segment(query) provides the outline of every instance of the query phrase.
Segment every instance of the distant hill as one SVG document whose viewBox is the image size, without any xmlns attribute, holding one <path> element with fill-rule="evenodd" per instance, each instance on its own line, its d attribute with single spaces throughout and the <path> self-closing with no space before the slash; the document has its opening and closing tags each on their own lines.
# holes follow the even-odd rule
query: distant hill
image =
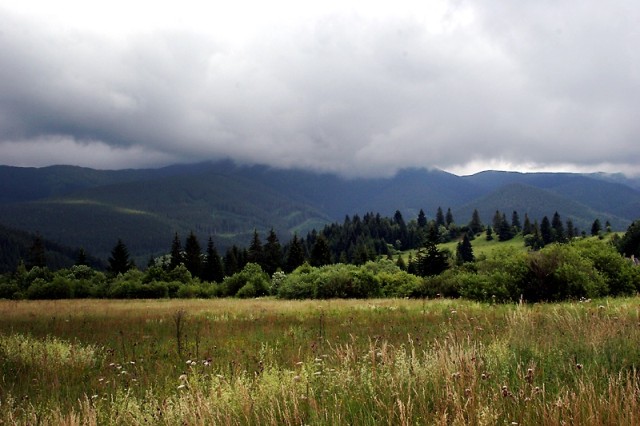
<svg viewBox="0 0 640 426">
<path fill-rule="evenodd" d="M 640 214 L 640 192 L 621 176 L 560 173 L 517 173 L 489 171 L 462 177 L 438 170 L 416 169 L 403 170 L 391 178 L 365 179 L 346 179 L 330 174 L 321 174 L 300 170 L 283 170 L 260 166 L 239 166 L 226 161 L 174 166 L 157 169 L 107 171 L 68 166 L 37 168 L 0 167 L 0 223 L 12 228 L 40 234 L 56 243 L 73 247 L 82 247 L 105 260 L 118 238 L 122 238 L 138 262 L 168 251 L 175 231 L 184 237 L 193 230 L 203 245 L 210 234 L 220 250 L 234 244 L 247 246 L 254 228 L 263 235 L 273 227 L 284 243 L 295 232 L 303 236 L 312 229 L 320 229 L 327 223 L 344 220 L 344 216 L 374 212 L 389 216 L 399 209 L 407 221 L 415 219 L 421 208 L 432 218 L 438 207 L 451 208 L 458 224 L 467 224 L 474 208 L 478 209 L 484 222 L 488 224 L 497 208 L 509 215 L 517 209 L 522 219 L 527 212 L 532 221 L 559 212 L 563 219 L 570 218 L 582 230 L 597 217 L 603 222 L 609 219 L 614 229 L 623 230 Z"/>
<path fill-rule="evenodd" d="M 36 235 L 22 231 L 8 228 L 4 226 L 0 225 L 0 273 L 10 272 L 14 272 L 20 261 L 27 263 L 29 262 L 30 252 L 36 238 Z M 74 265 L 78 259 L 79 249 L 62 246 L 56 243 L 43 239 L 43 244 L 45 251 L 45 258 L 47 266 L 53 269 L 57 269 Z M 98 269 L 105 269 L 105 263 L 87 253 L 87 263 L 91 266 Z"/>
</svg>

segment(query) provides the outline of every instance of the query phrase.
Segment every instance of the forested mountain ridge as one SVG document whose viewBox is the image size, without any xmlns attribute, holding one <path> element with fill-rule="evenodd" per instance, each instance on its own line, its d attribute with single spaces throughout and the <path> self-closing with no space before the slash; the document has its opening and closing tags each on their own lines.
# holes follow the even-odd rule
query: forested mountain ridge
<svg viewBox="0 0 640 426">
<path fill-rule="evenodd" d="M 84 247 L 99 258 L 106 258 L 118 237 L 125 239 L 132 254 L 139 257 L 167 253 L 173 233 L 186 234 L 193 230 L 203 242 L 212 234 L 221 250 L 232 244 L 247 246 L 254 229 L 264 235 L 272 227 L 285 243 L 293 233 L 303 236 L 312 229 L 321 230 L 327 223 L 340 222 L 348 215 L 378 212 L 384 216 L 391 216 L 399 209 L 407 221 L 415 219 L 421 208 L 432 219 L 438 207 L 451 208 L 456 223 L 463 225 L 469 222 L 473 210 L 478 209 L 484 223 L 489 223 L 495 210 L 510 212 L 517 209 L 522 217 L 527 212 L 532 220 L 551 215 L 556 211 L 582 229 L 596 218 L 610 222 L 614 229 L 624 230 L 640 211 L 640 192 L 617 176 L 614 182 L 609 176 L 562 173 L 514 173 L 490 171 L 463 177 L 438 170 L 416 169 L 404 170 L 389 178 L 363 179 L 347 179 L 334 175 L 298 170 L 283 170 L 260 166 L 239 166 L 224 162 L 179 165 L 156 169 L 107 171 L 68 166 L 38 168 L 0 167 L 0 223 L 12 228 L 39 233 L 53 241 L 73 247 Z"/>
</svg>

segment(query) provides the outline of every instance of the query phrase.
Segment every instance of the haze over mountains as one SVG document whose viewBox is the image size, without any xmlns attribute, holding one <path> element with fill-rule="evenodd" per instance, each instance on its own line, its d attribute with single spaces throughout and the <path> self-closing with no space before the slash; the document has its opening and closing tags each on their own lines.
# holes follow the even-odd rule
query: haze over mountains
<svg viewBox="0 0 640 426">
<path fill-rule="evenodd" d="M 421 208 L 429 217 L 433 217 L 438 207 L 451 208 L 457 224 L 469 223 L 473 209 L 478 209 L 483 223 L 489 223 L 497 209 L 510 215 L 514 209 L 523 217 L 527 213 L 533 222 L 558 211 L 563 219 L 571 218 L 579 229 L 588 231 L 595 218 L 610 222 L 614 230 L 624 230 L 640 213 L 640 183 L 620 175 L 553 173 L 521 173 L 488 171 L 469 176 L 457 176 L 440 170 L 406 169 L 389 178 L 363 179 L 345 179 L 335 175 L 295 170 L 274 169 L 264 166 L 239 166 L 227 161 L 173 166 L 157 169 L 107 171 L 69 166 L 30 168 L 0 166 L 0 225 L 19 230 L 39 233 L 45 238 L 67 246 L 82 247 L 97 257 L 106 258 L 118 238 L 122 238 L 133 255 L 141 259 L 168 252 L 175 231 L 184 237 L 191 231 L 196 232 L 203 245 L 211 234 L 221 250 L 232 244 L 246 246 L 254 229 L 263 234 L 273 227 L 284 243 L 296 232 L 302 236 L 312 229 L 320 230 L 327 223 L 343 220 L 345 216 L 375 211 L 388 217 L 400 209 L 406 221 L 415 219 Z"/>
</svg>

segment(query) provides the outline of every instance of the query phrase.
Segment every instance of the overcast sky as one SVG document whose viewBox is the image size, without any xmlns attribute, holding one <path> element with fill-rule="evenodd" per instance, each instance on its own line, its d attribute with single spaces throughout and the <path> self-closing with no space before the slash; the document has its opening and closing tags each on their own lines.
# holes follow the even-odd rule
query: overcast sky
<svg viewBox="0 0 640 426">
<path fill-rule="evenodd" d="M 404 167 L 436 167 L 462 175 L 484 169 L 574 171 L 640 172 L 640 3 L 635 0 L 585 0 L 361 1 L 148 1 L 0 0 L 0 164 L 28 166 L 70 164 L 101 168 L 143 167 L 226 158 L 241 162 L 338 172 L 350 176 L 389 175 Z"/>
</svg>

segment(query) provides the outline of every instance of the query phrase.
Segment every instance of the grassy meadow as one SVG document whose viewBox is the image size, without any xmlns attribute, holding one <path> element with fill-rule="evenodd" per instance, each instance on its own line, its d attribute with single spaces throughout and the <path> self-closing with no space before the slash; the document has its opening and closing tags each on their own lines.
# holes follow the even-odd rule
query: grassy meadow
<svg viewBox="0 0 640 426">
<path fill-rule="evenodd" d="M 459 300 L 364 300 L 286 301 L 271 299 L 164 300 L 158 301 L 69 300 L 59 301 L 0 301 L 0 422 L 4 424 L 97 424 L 354 425 L 407 424 L 480 425 L 640 424 L 640 383 L 637 368 L 640 362 L 640 297 L 555 304 L 491 305 Z"/>
</svg>

